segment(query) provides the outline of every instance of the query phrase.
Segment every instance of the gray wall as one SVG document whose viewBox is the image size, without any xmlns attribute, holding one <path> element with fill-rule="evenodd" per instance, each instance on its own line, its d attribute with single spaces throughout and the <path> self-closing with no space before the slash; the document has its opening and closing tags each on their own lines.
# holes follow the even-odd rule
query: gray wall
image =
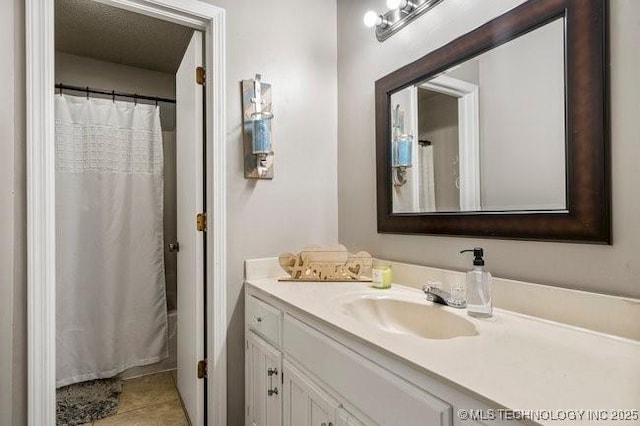
<svg viewBox="0 0 640 426">
<path fill-rule="evenodd" d="M 310 243 L 334 243 L 338 237 L 337 194 L 337 100 L 336 1 L 294 0 L 277 0 L 266 2 L 247 0 L 207 0 L 227 10 L 227 91 L 228 243 L 227 247 L 229 334 L 227 343 L 229 384 L 228 403 L 230 425 L 242 424 L 244 420 L 243 275 L 243 262 L 246 258 L 272 256 L 284 251 L 297 250 Z M 3 313 L 13 305 L 5 299 L 13 300 L 14 328 L 0 315 L 0 386 L 13 387 L 13 394 L 0 391 L 0 426 L 26 424 L 26 299 L 24 213 L 25 162 L 24 143 L 24 19 L 23 0 L 0 2 L 1 47 L 0 92 L 0 171 L 0 212 L 2 236 L 9 234 L 0 247 L 0 300 Z M 264 81 L 272 84 L 274 105 L 274 147 L 276 151 L 275 177 L 273 181 L 248 181 L 243 178 L 240 127 L 240 80 L 254 77 L 254 73 L 262 73 Z M 13 384 L 6 384 L 13 373 L 5 358 L 14 352 Z M 5 174 L 18 177 L 15 181 L 6 181 Z M 286 15 L 300 18 L 282 21 Z M 10 413 L 13 406 L 13 421 Z"/>
<path fill-rule="evenodd" d="M 483 210 L 542 209 L 566 209 L 565 194 L 564 58 L 564 26 L 562 20 L 557 20 L 479 56 L 479 88 L 481 171 L 481 202 Z"/>
<path fill-rule="evenodd" d="M 469 82 L 476 85 L 480 85 L 480 61 L 478 56 L 474 58 L 470 59 L 463 63 L 453 67 L 452 69 L 446 71 L 445 74 L 450 77 Z"/>
<path fill-rule="evenodd" d="M 248 258 L 272 256 L 301 249 L 304 245 L 333 243 L 337 242 L 337 103 L 336 2 L 331 0 L 274 0 L 266 2 L 251 0 L 206 0 L 227 9 L 227 121 L 228 237 L 227 254 L 229 330 L 227 343 L 228 369 L 228 425 L 244 424 L 243 274 L 243 261 Z M 244 179 L 242 165 L 240 80 L 254 77 L 255 73 L 261 73 L 264 81 L 273 85 L 273 137 L 275 156 L 275 178 L 271 181 L 252 181 Z"/>
<path fill-rule="evenodd" d="M 607 246 L 426 236 L 386 235 L 376 233 L 374 82 L 379 78 L 415 60 L 520 3 L 516 0 L 488 0 L 480 2 L 461 0 L 447 0 L 383 43 L 377 42 L 372 31 L 361 25 L 362 16 L 369 9 L 382 10 L 383 2 L 379 0 L 338 0 L 338 68 L 339 106 L 338 123 L 339 231 L 340 241 L 353 250 L 366 249 L 378 256 L 396 260 L 459 270 L 470 269 L 471 260 L 457 254 L 460 249 L 481 245 L 487 249 L 487 266 L 495 275 L 564 287 L 572 287 L 605 293 L 640 297 L 640 225 L 637 218 L 640 207 L 637 185 L 640 180 L 640 145 L 637 141 L 640 133 L 640 87 L 635 81 L 640 71 L 640 57 L 637 53 L 637 41 L 640 37 L 640 1 L 617 0 L 610 3 L 613 224 L 614 246 Z"/>
</svg>

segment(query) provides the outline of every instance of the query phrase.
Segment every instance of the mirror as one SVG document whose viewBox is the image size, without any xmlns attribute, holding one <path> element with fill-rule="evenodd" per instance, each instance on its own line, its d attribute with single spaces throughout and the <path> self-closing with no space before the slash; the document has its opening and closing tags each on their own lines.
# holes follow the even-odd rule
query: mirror
<svg viewBox="0 0 640 426">
<path fill-rule="evenodd" d="M 527 2 L 486 24 L 376 82 L 376 129 L 379 232 L 422 233 L 593 242 L 610 242 L 606 86 L 605 1 L 540 0 Z"/>
<path fill-rule="evenodd" d="M 560 18 L 429 78 L 391 94 L 391 130 L 393 212 L 529 211 L 564 210 L 566 206 L 564 19 Z"/>
</svg>

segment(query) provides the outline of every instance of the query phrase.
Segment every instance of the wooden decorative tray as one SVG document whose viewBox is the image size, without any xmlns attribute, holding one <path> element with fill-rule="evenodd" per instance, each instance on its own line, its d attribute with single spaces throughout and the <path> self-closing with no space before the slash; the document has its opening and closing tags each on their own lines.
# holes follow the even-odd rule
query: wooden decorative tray
<svg viewBox="0 0 640 426">
<path fill-rule="evenodd" d="M 280 278 L 279 281 L 332 281 L 336 282 L 353 281 L 371 282 L 372 258 L 370 254 L 363 251 L 352 254 L 342 245 L 324 247 L 316 246 L 309 246 L 298 254 L 284 253 L 279 256 L 280 265 L 290 277 Z"/>
</svg>

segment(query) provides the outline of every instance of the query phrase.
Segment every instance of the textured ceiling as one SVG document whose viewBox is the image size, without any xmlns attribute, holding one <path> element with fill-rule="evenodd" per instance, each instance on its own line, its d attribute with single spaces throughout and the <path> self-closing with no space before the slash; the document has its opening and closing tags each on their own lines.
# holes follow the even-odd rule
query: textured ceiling
<svg viewBox="0 0 640 426">
<path fill-rule="evenodd" d="M 194 30 L 179 25 L 109 6 L 90 0 L 55 0 L 55 50 L 167 73 L 175 73 Z"/>
</svg>

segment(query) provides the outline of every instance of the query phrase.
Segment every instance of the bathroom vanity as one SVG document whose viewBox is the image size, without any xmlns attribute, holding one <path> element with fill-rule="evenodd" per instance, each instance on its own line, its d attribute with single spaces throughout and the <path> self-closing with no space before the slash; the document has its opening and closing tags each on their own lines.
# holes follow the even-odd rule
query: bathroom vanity
<svg viewBox="0 0 640 426">
<path fill-rule="evenodd" d="M 640 403 L 640 345 L 637 341 L 608 335 L 500 309 L 489 320 L 467 317 L 465 310 L 431 304 L 419 289 L 395 285 L 389 290 L 375 290 L 367 283 L 278 282 L 277 260 L 248 261 L 245 297 L 246 375 L 246 425 L 251 426 L 462 425 L 526 423 L 561 424 L 551 416 L 566 415 L 567 410 L 583 410 L 584 422 L 592 410 L 626 409 L 632 418 Z M 534 421 L 517 417 L 523 412 L 531 414 Z"/>
<path fill-rule="evenodd" d="M 372 348 L 359 337 L 346 335 L 342 332 L 275 297 L 268 289 L 273 286 L 299 287 L 301 283 L 265 282 L 248 285 L 246 297 L 246 318 L 247 326 L 246 341 L 247 425 L 326 426 L 347 426 L 384 424 L 403 425 L 450 425 L 454 423 L 454 407 L 461 406 L 478 409 L 489 408 L 487 404 L 466 396 L 448 385 L 421 374 Z M 347 289 L 358 294 L 364 284 L 347 284 L 345 288 L 338 288 L 336 295 Z M 309 290 L 313 293 L 313 288 L 323 284 L 310 284 Z M 333 289 L 344 284 L 329 284 Z"/>
</svg>

